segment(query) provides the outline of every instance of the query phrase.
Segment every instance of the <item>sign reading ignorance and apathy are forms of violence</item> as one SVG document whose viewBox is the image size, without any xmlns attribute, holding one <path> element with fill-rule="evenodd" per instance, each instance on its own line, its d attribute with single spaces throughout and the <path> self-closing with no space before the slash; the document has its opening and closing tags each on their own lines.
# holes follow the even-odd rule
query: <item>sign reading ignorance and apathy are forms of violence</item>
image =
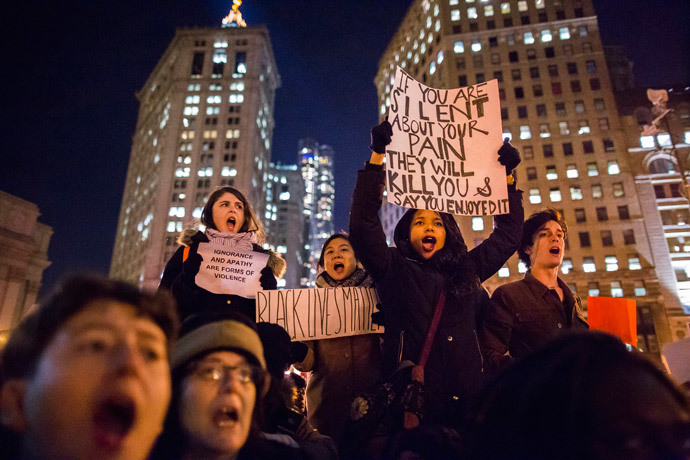
<svg viewBox="0 0 690 460">
<path fill-rule="evenodd" d="M 194 282 L 200 287 L 216 294 L 232 294 L 247 298 L 255 298 L 256 292 L 262 289 L 259 280 L 261 270 L 266 266 L 269 255 L 249 250 L 245 250 L 220 244 L 208 243 L 199 243 L 197 252 L 204 258 Z"/>
<path fill-rule="evenodd" d="M 378 299 L 374 288 L 354 287 L 266 290 L 257 292 L 256 300 L 257 322 L 268 322 L 280 325 L 288 332 L 292 340 L 315 340 L 384 332 L 384 328 L 372 323 L 371 315 L 377 310 Z"/>
<path fill-rule="evenodd" d="M 437 89 L 428 87 L 418 82 L 398 67 L 391 93 L 388 119 L 393 129 L 392 141 L 387 150 L 386 160 L 388 201 L 400 206 L 473 216 L 504 214 L 509 213 L 505 167 L 498 162 L 497 150 L 502 146 L 502 129 L 497 79 L 458 89 Z"/>
</svg>

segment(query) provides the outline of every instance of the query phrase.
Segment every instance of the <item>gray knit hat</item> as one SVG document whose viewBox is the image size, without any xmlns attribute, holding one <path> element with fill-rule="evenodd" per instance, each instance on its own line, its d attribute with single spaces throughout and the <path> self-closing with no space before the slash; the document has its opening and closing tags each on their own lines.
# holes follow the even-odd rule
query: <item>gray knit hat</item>
<svg viewBox="0 0 690 460">
<path fill-rule="evenodd" d="M 255 364 L 266 370 L 266 363 L 262 343 L 255 328 L 238 319 L 225 315 L 221 316 L 215 315 L 197 315 L 187 319 L 183 324 L 180 337 L 172 354 L 170 362 L 171 368 L 174 371 L 197 356 L 219 350 L 237 351 Z"/>
</svg>

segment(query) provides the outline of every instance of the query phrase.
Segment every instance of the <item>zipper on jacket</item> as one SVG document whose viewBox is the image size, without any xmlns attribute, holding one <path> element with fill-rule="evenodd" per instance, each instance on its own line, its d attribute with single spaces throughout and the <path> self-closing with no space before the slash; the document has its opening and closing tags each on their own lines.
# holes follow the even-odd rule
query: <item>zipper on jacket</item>
<svg viewBox="0 0 690 460">
<path fill-rule="evenodd" d="M 477 333 L 475 329 L 473 329 L 474 337 L 475 337 L 475 341 L 480 358 L 481 368 L 481 372 L 483 375 L 484 369 L 484 361 L 483 356 L 479 342 Z"/>
</svg>

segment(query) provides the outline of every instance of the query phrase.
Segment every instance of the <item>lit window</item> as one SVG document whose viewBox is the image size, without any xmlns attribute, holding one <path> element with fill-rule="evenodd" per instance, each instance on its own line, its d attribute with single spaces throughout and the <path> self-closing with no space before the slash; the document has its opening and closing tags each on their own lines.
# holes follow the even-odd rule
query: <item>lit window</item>
<svg viewBox="0 0 690 460">
<path fill-rule="evenodd" d="M 454 43 L 454 48 L 453 46 L 454 53 L 459 54 L 464 53 L 464 43 L 461 41 L 457 41 L 455 42 Z"/>
<path fill-rule="evenodd" d="M 573 264 L 571 259 L 569 258 L 564 258 L 562 263 L 561 266 L 561 272 L 565 275 L 567 275 L 573 268 Z"/>
<path fill-rule="evenodd" d="M 238 103 L 242 103 L 244 100 L 244 95 L 242 94 L 230 94 L 228 99 L 229 103 L 238 104 Z"/>
<path fill-rule="evenodd" d="M 671 139 L 668 133 L 659 133 L 657 136 L 657 140 L 660 146 L 664 146 L 669 147 L 671 146 Z"/>
<path fill-rule="evenodd" d="M 583 259 L 583 263 L 582 267 L 584 272 L 587 273 L 591 273 L 596 272 L 596 266 L 594 262 L 594 259 L 590 257 L 586 257 Z"/>
<path fill-rule="evenodd" d="M 592 197 L 596 199 L 604 197 L 603 196 L 602 186 L 599 184 L 593 184 L 592 187 Z"/>
<path fill-rule="evenodd" d="M 509 268 L 504 266 L 498 270 L 498 276 L 503 278 L 511 276 L 510 275 L 510 273 Z"/>
<path fill-rule="evenodd" d="M 509 141 L 512 141 L 512 134 L 510 130 L 504 128 L 502 135 L 502 137 L 503 139 L 508 138 Z"/>
<path fill-rule="evenodd" d="M 632 255 L 628 257 L 629 270 L 638 270 L 642 269 L 640 261 L 639 256 L 636 255 Z"/>
<path fill-rule="evenodd" d="M 436 61 L 439 65 L 440 64 L 442 63 L 444 59 L 444 55 L 443 50 L 441 50 L 437 53 L 437 57 Z"/>
<path fill-rule="evenodd" d="M 487 17 L 493 16 L 494 14 L 494 10 L 492 5 L 486 5 L 484 8 L 484 15 Z"/>
<path fill-rule="evenodd" d="M 200 219 L 201 217 L 203 207 L 198 207 L 194 209 L 192 213 L 192 217 L 196 219 Z"/>
<path fill-rule="evenodd" d="M 576 165 L 574 164 L 568 164 L 566 167 L 566 177 L 571 178 L 577 178 L 578 176 L 578 170 Z"/>
<path fill-rule="evenodd" d="M 451 21 L 458 21 L 461 19 L 460 10 L 456 9 L 452 9 L 454 10 L 451 10 L 450 15 Z"/>
<path fill-rule="evenodd" d="M 476 217 L 472 217 L 472 230 L 476 231 L 480 231 L 484 230 L 484 221 L 482 217 L 480 216 L 474 216 Z"/>
<path fill-rule="evenodd" d="M 520 139 L 529 139 L 531 138 L 531 134 L 530 127 L 527 125 L 524 125 L 520 126 Z"/>
<path fill-rule="evenodd" d="M 612 184 L 613 192 L 614 197 L 620 197 L 625 196 L 625 194 L 624 187 L 622 182 L 616 182 Z"/>
<path fill-rule="evenodd" d="M 528 45 L 534 43 L 534 38 L 532 32 L 525 32 L 524 35 L 524 44 Z"/>
<path fill-rule="evenodd" d="M 588 296 L 595 297 L 599 296 L 600 294 L 599 283 L 597 282 L 589 282 L 588 285 Z"/>
<path fill-rule="evenodd" d="M 449 0 L 449 5 L 454 6 L 454 5 L 458 5 L 459 1 L 460 0 Z"/>
<path fill-rule="evenodd" d="M 610 175 L 616 175 L 620 173 L 620 168 L 616 160 L 610 160 L 608 163 L 608 168 L 607 168 L 609 176 Z"/>
<path fill-rule="evenodd" d="M 471 46 L 471 50 L 474 52 L 476 52 L 481 51 L 482 47 L 480 42 L 478 41 L 473 41 Z"/>
<path fill-rule="evenodd" d="M 522 0 L 518 1 L 518 9 L 520 12 L 527 11 L 528 9 L 527 1 L 525 0 Z"/>
<path fill-rule="evenodd" d="M 590 177 L 598 176 L 599 174 L 598 168 L 596 162 L 589 162 L 591 163 L 587 163 L 587 169 L 589 178 Z"/>
<path fill-rule="evenodd" d="M 212 177 L 213 175 L 213 168 L 211 167 L 205 167 L 207 168 L 202 168 L 198 170 L 198 176 L 201 177 Z"/>
<path fill-rule="evenodd" d="M 235 168 L 231 168 L 228 166 L 224 166 L 221 171 L 221 176 L 228 177 L 234 177 L 237 175 L 237 171 Z"/>
<path fill-rule="evenodd" d="M 178 177 L 189 177 L 190 173 L 190 168 L 188 167 L 184 167 L 186 168 L 177 168 L 175 172 L 175 176 Z"/>
<path fill-rule="evenodd" d="M 570 134 L 569 126 L 567 121 L 561 121 L 560 123 L 559 121 L 559 126 L 560 134 L 562 135 L 566 135 Z"/>
<path fill-rule="evenodd" d="M 541 123 L 539 127 L 540 133 L 540 138 L 547 138 L 551 137 L 550 130 L 548 123 Z"/>
<path fill-rule="evenodd" d="M 641 136 L 640 139 L 640 144 L 642 148 L 653 148 L 655 147 L 654 138 L 653 136 Z"/>
<path fill-rule="evenodd" d="M 502 2 L 500 6 L 501 8 L 501 13 L 504 14 L 509 14 L 510 12 L 510 3 L 506 2 Z"/>
<path fill-rule="evenodd" d="M 430 75 L 431 75 L 435 74 L 436 70 L 436 62 L 434 61 L 433 60 L 430 64 L 429 71 Z"/>
<path fill-rule="evenodd" d="M 644 282 L 645 281 L 640 280 L 639 281 L 635 281 L 634 290 L 634 291 L 635 296 L 646 296 L 647 294 L 646 288 Z"/>
<path fill-rule="evenodd" d="M 557 188 L 551 188 L 550 190 L 549 197 L 551 202 L 558 202 L 562 201 L 562 197 L 560 189 L 556 187 Z"/>
<path fill-rule="evenodd" d="M 611 297 L 623 297 L 623 289 L 622 289 L 620 281 L 611 281 Z"/>
<path fill-rule="evenodd" d="M 551 165 L 546 167 L 546 176 L 547 180 L 556 180 L 558 179 L 558 175 L 556 169 L 554 165 Z"/>
<path fill-rule="evenodd" d="M 552 36 L 551 31 L 547 29 L 548 30 L 542 30 L 541 33 L 541 41 L 544 42 L 551 42 L 552 40 Z"/>
<path fill-rule="evenodd" d="M 571 199 L 574 200 L 581 200 L 583 199 L 583 195 L 582 190 L 580 186 L 571 186 L 570 189 Z"/>
<path fill-rule="evenodd" d="M 568 27 L 561 27 L 563 28 L 559 28 L 559 36 L 561 40 L 566 40 L 570 39 L 570 32 Z"/>
<path fill-rule="evenodd" d="M 545 0 L 535 0 L 535 5 L 537 9 L 541 9 L 545 7 Z"/>
<path fill-rule="evenodd" d="M 521 273 L 526 273 L 527 271 L 527 267 L 524 262 L 520 261 L 518 263 L 518 272 Z"/>
<path fill-rule="evenodd" d="M 582 119 L 584 120 L 579 120 L 579 127 L 578 134 L 580 135 L 585 134 L 589 134 L 590 132 L 590 128 L 587 120 Z"/>
<path fill-rule="evenodd" d="M 690 144 L 690 131 L 685 131 L 684 134 L 684 143 L 686 144 Z"/>
<path fill-rule="evenodd" d="M 606 271 L 617 271 L 619 267 L 618 262 L 616 256 L 606 256 L 605 259 L 606 267 Z"/>
<path fill-rule="evenodd" d="M 477 19 L 477 11 L 476 7 L 470 7 L 469 9 L 468 7 L 467 14 L 469 19 Z"/>
<path fill-rule="evenodd" d="M 542 200 L 539 189 L 535 188 L 529 190 L 529 200 L 531 204 L 538 204 L 542 202 Z"/>
</svg>

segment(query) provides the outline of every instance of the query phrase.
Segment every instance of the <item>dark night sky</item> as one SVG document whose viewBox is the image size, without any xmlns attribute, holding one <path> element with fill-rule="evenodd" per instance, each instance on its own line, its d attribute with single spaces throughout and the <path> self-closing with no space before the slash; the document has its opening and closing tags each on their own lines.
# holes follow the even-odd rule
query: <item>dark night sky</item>
<svg viewBox="0 0 690 460">
<path fill-rule="evenodd" d="M 0 189 L 37 204 L 41 212 L 40 221 L 54 228 L 49 254 L 52 265 L 44 272 L 44 292 L 70 271 L 108 271 L 138 108 L 135 92 L 140 89 L 171 40 L 177 27 L 216 26 L 231 7 L 231 1 L 138 0 L 49 2 L 26 0 L 2 2 L 0 33 L 4 73 L 2 99 L 0 149 Z M 368 129 L 378 120 L 374 81 L 378 60 L 407 10 L 410 0 L 365 1 L 324 0 L 246 0 L 241 8 L 248 25 L 267 24 L 283 83 L 276 95 L 273 159 L 289 164 L 296 160 L 297 139 L 308 136 L 333 146 L 336 152 L 336 229 L 345 228 L 355 172 L 368 156 Z M 686 0 L 651 0 L 643 2 L 624 0 L 595 0 L 603 43 L 627 46 L 634 61 L 638 85 L 645 87 L 690 83 L 689 35 L 690 3 Z"/>
</svg>

